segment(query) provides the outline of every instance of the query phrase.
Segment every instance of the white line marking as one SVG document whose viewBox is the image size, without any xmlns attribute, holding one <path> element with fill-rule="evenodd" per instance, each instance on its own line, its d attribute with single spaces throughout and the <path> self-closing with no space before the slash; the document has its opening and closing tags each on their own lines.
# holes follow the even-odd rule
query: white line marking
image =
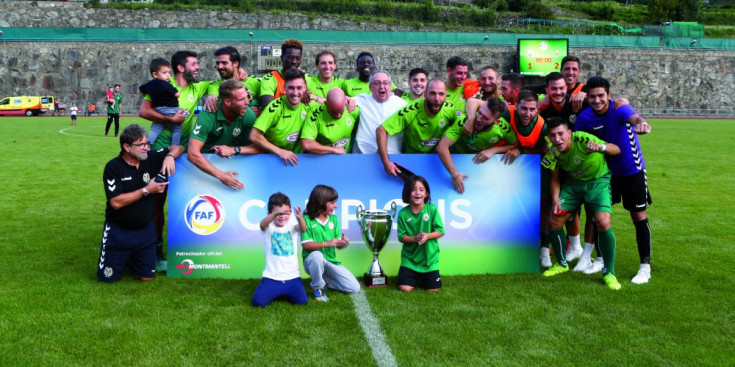
<svg viewBox="0 0 735 367">
<path fill-rule="evenodd" d="M 373 356 L 378 366 L 383 367 L 390 367 L 397 366 L 397 362 L 392 352 L 390 347 L 387 343 L 378 321 L 372 312 L 370 306 L 363 289 L 351 296 L 361 326 L 364 332 L 366 338 L 371 348 Z"/>
<path fill-rule="evenodd" d="M 74 134 L 66 132 L 66 130 L 77 128 L 75 126 L 71 126 L 57 131 L 63 135 L 80 137 L 97 138 L 108 138 L 108 136 L 94 135 L 86 135 Z M 102 128 L 105 126 L 84 126 L 87 127 Z"/>
</svg>

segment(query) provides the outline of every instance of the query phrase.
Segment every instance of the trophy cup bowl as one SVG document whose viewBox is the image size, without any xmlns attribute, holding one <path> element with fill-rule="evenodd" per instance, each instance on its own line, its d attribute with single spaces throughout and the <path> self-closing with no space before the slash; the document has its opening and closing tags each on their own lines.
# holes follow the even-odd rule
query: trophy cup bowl
<svg viewBox="0 0 735 367">
<path fill-rule="evenodd" d="M 391 231 L 393 219 L 396 213 L 396 203 L 392 202 L 390 211 L 380 210 L 364 210 L 362 206 L 358 206 L 356 216 L 361 229 L 362 237 L 368 248 L 373 254 L 373 259 L 368 269 L 368 272 L 364 274 L 363 280 L 368 287 L 386 286 L 387 282 L 385 274 L 378 258 L 379 253 L 387 243 Z"/>
</svg>

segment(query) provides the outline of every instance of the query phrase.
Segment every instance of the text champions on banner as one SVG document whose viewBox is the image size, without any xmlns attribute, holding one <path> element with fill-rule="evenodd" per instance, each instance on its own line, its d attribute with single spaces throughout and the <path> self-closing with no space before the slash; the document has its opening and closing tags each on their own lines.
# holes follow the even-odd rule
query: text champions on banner
<svg viewBox="0 0 735 367">
<path fill-rule="evenodd" d="M 358 207 L 388 210 L 394 200 L 399 208 L 405 206 L 401 199 L 403 180 L 386 174 L 377 155 L 300 155 L 297 167 L 285 166 L 282 160 L 271 153 L 225 159 L 212 155 L 206 156 L 219 170 L 239 172 L 238 178 L 246 185 L 243 190 L 235 191 L 199 170 L 183 156 L 176 160 L 176 174 L 171 177 L 168 201 L 168 277 L 251 279 L 261 277 L 264 266 L 263 239 L 258 223 L 267 213 L 267 200 L 271 194 L 280 191 L 290 197 L 292 205 L 304 207 L 311 191 L 318 183 L 334 187 L 339 192 L 338 207 L 335 211 L 343 230 L 350 239 L 350 246 L 337 252 L 338 259 L 356 275 L 363 275 L 372 260 L 372 254 L 363 242 L 355 214 Z M 456 168 L 467 175 L 464 194 L 459 194 L 453 189 L 449 175 L 435 154 L 391 155 L 391 160 L 426 178 L 430 185 L 432 203 L 437 205 L 447 233 L 440 240 L 440 270 L 443 275 L 529 272 L 539 272 L 538 255 L 540 212 L 540 159 L 538 155 L 521 155 L 512 165 L 504 165 L 497 156 L 482 164 L 472 164 L 472 155 L 452 155 Z M 400 264 L 401 245 L 396 238 L 395 224 L 390 239 L 380 254 L 380 261 L 388 275 L 396 275 Z"/>
</svg>

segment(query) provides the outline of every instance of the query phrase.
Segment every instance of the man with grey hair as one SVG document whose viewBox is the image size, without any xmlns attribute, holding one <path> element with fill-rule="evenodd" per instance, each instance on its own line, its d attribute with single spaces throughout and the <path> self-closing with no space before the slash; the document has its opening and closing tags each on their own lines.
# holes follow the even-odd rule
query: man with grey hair
<svg viewBox="0 0 735 367">
<path fill-rule="evenodd" d="M 156 272 L 156 250 L 155 245 L 157 237 L 153 222 L 154 206 L 153 197 L 164 192 L 168 183 L 167 177 L 174 174 L 175 166 L 174 159 L 183 153 L 184 149 L 179 144 L 151 152 L 146 130 L 139 125 L 134 124 L 126 127 L 120 136 L 121 154 L 106 164 L 103 174 L 103 183 L 107 199 L 106 206 L 105 221 L 97 270 L 98 280 L 104 282 L 114 282 L 122 278 L 124 267 L 129 264 L 136 277 L 143 281 L 153 280 Z"/>
<path fill-rule="evenodd" d="M 405 106 L 407 102 L 399 97 L 394 95 L 391 90 L 391 78 L 389 73 L 384 70 L 376 70 L 371 73 L 369 80 L 370 89 L 371 93 L 358 95 L 355 99 L 360 110 L 360 116 L 355 140 L 354 144 L 353 153 L 366 154 L 375 154 L 379 150 L 376 141 L 376 130 L 386 119 Z M 387 143 L 387 152 L 390 154 L 397 154 L 401 152 L 402 138 L 401 133 L 388 138 Z"/>
</svg>

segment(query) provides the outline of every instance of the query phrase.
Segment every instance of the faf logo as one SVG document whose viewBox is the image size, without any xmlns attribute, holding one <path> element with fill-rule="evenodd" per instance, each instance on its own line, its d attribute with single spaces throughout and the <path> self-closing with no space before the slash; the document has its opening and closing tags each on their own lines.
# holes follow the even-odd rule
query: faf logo
<svg viewBox="0 0 735 367">
<path fill-rule="evenodd" d="M 212 196 L 206 195 L 201 195 L 191 199 L 187 204 L 185 208 L 185 221 L 188 228 L 193 232 L 199 235 L 209 235 L 214 233 L 224 224 L 225 214 L 224 207 L 218 199 Z"/>
<path fill-rule="evenodd" d="M 180 270 L 183 274 L 187 275 L 192 273 L 195 269 L 191 266 L 195 264 L 194 263 L 191 259 L 186 259 L 181 262 L 181 264 L 176 264 L 176 269 Z"/>
</svg>

